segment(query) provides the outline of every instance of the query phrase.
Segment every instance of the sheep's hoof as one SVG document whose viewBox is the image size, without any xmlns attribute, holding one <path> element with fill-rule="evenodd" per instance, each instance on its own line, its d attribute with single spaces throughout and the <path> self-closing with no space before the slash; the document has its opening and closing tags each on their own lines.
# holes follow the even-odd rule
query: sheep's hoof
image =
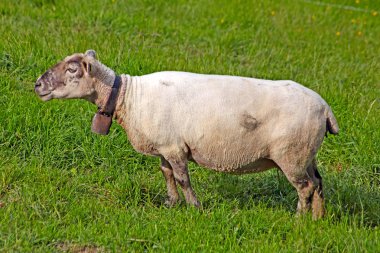
<svg viewBox="0 0 380 253">
<path fill-rule="evenodd" d="M 196 201 L 192 203 L 193 206 L 199 209 L 201 208 L 201 204 L 200 203 L 197 199 Z"/>
<path fill-rule="evenodd" d="M 178 205 L 179 199 L 177 198 L 171 198 L 169 197 L 165 200 L 164 205 L 168 207 L 172 207 L 176 205 L 177 203 Z"/>
<path fill-rule="evenodd" d="M 316 220 L 324 217 L 326 212 L 325 206 L 324 203 L 323 195 L 321 192 L 315 191 L 313 196 L 312 207 L 312 214 L 313 220 Z"/>
</svg>

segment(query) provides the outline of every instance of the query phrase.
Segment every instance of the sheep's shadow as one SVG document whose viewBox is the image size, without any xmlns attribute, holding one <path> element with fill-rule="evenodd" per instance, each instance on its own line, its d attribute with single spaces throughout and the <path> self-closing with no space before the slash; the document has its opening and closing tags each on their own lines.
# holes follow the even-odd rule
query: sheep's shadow
<svg viewBox="0 0 380 253">
<path fill-rule="evenodd" d="M 207 208 L 215 205 L 215 201 L 220 201 L 235 202 L 240 209 L 253 208 L 255 205 L 260 204 L 270 208 L 281 208 L 294 213 L 297 199 L 297 194 L 294 188 L 289 184 L 284 176 L 275 171 L 258 174 L 238 175 L 233 175 L 217 173 L 211 174 L 209 179 L 213 183 L 203 183 L 200 187 L 204 188 L 203 191 L 207 192 L 214 196 L 207 198 L 203 201 L 203 206 Z"/>
<path fill-rule="evenodd" d="M 191 166 L 190 171 L 192 179 L 193 187 L 202 205 L 202 209 L 212 209 L 224 202 L 233 203 L 235 207 L 241 209 L 252 209 L 259 205 L 274 209 L 283 210 L 290 213 L 295 213 L 298 199 L 297 192 L 282 173 L 280 170 L 270 170 L 263 173 L 240 175 L 239 176 L 215 172 L 201 168 Z M 359 184 L 355 184 L 355 179 L 361 177 L 363 180 L 363 175 L 356 175 L 354 170 L 344 172 L 322 172 L 325 199 L 327 210 L 327 215 L 332 219 L 338 221 L 344 217 L 351 222 L 358 222 L 362 225 L 371 227 L 380 225 L 380 191 L 376 190 L 380 187 L 380 177 L 377 176 L 380 169 L 376 167 L 373 176 L 367 175 L 365 180 L 367 184 L 372 184 L 373 187 L 363 187 Z M 143 205 L 148 204 L 158 208 L 165 206 L 166 194 L 166 188 L 163 181 L 159 189 L 141 189 L 139 196 L 139 203 Z M 182 195 L 182 200 L 178 205 L 182 207 L 187 207 Z M 179 189 L 181 196 L 183 192 Z"/>
<path fill-rule="evenodd" d="M 201 187 L 207 192 L 218 195 L 217 200 L 235 201 L 240 209 L 254 208 L 258 204 L 263 205 L 269 208 L 283 209 L 289 212 L 295 212 L 298 199 L 296 191 L 291 185 L 280 171 L 273 170 L 263 173 L 237 176 L 215 173 L 209 177 L 213 184 L 202 183 Z M 335 171 L 332 175 L 328 175 L 324 176 L 324 192 L 328 215 L 336 220 L 340 220 L 343 216 L 347 216 L 350 220 L 358 222 L 363 225 L 372 227 L 380 225 L 380 215 L 378 211 L 380 208 L 380 192 L 372 189 L 380 186 L 380 178 L 375 178 L 368 183 L 376 184 L 373 188 L 363 187 L 358 187 L 351 181 L 352 177 L 346 177 L 342 179 Z M 206 198 L 203 202 L 203 208 L 209 208 L 215 205 L 215 198 Z"/>
</svg>

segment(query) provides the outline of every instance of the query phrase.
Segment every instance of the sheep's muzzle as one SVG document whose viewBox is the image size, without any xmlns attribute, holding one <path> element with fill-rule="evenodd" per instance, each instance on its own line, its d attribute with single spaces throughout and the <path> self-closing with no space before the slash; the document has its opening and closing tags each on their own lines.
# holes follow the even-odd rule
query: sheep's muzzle
<svg viewBox="0 0 380 253">
<path fill-rule="evenodd" d="M 52 90 L 48 87 L 51 87 L 50 83 L 51 75 L 47 70 L 42 76 L 37 79 L 34 89 L 36 93 L 42 100 L 46 101 L 51 99 L 53 97 L 51 96 Z"/>
</svg>

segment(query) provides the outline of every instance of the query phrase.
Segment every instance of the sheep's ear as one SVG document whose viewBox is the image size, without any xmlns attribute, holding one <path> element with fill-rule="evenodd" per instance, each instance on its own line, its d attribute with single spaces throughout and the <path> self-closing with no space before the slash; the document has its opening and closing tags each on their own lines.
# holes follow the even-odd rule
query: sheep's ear
<svg viewBox="0 0 380 253">
<path fill-rule="evenodd" d="M 95 59 L 96 59 L 96 52 L 94 50 L 90 49 L 86 51 L 85 54 L 87 56 L 89 56 Z"/>
<path fill-rule="evenodd" d="M 92 64 L 89 62 L 85 60 L 84 61 L 83 59 L 82 64 L 86 72 L 90 75 L 91 75 L 92 69 Z"/>
</svg>

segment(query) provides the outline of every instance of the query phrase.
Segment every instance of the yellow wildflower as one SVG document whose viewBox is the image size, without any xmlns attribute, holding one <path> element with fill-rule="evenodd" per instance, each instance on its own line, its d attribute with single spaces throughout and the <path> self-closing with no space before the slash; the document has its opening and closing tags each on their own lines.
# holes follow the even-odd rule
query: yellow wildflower
<svg viewBox="0 0 380 253">
<path fill-rule="evenodd" d="M 373 11 L 372 14 L 372 16 L 377 16 L 378 14 L 378 12 L 377 11 Z"/>
<path fill-rule="evenodd" d="M 341 34 L 340 30 L 339 32 L 338 30 L 336 33 L 336 36 L 340 36 Z"/>
</svg>

